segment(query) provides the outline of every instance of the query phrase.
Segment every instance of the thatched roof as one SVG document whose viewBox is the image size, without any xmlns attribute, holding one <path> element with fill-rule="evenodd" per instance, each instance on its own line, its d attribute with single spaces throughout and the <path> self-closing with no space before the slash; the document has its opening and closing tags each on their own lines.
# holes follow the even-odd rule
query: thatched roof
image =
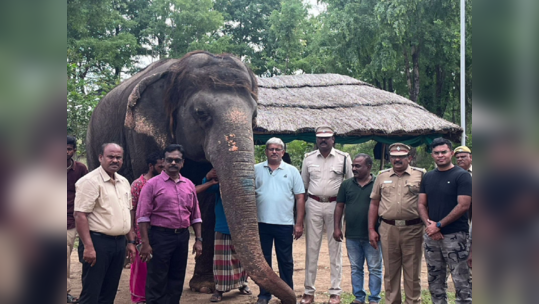
<svg viewBox="0 0 539 304">
<path fill-rule="evenodd" d="M 442 136 L 458 142 L 463 130 L 459 126 L 436 116 L 414 102 L 396 94 L 378 89 L 369 84 L 344 75 L 332 74 L 305 74 L 290 76 L 281 76 L 269 78 L 258 78 L 259 92 L 257 125 L 255 129 L 255 139 L 262 140 L 272 136 L 277 136 L 288 142 L 294 138 L 314 140 L 314 127 L 325 124 L 333 127 L 337 133 L 342 143 L 364 142 L 366 137 L 378 138 L 383 137 L 385 142 L 394 142 L 400 139 L 419 136 L 431 138 Z"/>
</svg>

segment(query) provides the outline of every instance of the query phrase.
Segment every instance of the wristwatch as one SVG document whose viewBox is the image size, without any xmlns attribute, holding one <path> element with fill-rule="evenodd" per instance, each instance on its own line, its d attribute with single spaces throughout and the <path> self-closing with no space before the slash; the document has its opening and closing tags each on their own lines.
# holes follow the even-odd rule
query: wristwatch
<svg viewBox="0 0 539 304">
<path fill-rule="evenodd" d="M 203 242 L 203 238 L 201 237 L 196 237 L 195 240 L 198 241 Z"/>
<path fill-rule="evenodd" d="M 130 244 L 136 244 L 136 242 L 134 239 L 133 241 L 127 240 L 127 243 Z"/>
<path fill-rule="evenodd" d="M 442 226 L 441 222 L 437 222 L 436 225 L 437 228 L 441 228 Z"/>
</svg>

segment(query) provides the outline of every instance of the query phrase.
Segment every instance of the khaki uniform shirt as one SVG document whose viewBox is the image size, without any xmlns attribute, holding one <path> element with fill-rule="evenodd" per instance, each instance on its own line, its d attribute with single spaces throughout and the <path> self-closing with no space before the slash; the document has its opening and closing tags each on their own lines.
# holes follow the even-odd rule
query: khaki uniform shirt
<svg viewBox="0 0 539 304">
<path fill-rule="evenodd" d="M 77 181 L 74 211 L 87 213 L 90 231 L 97 232 L 112 236 L 126 235 L 130 231 L 131 225 L 131 218 L 130 211 L 132 208 L 132 201 L 129 182 L 121 175 L 115 173 L 115 180 L 112 180 L 105 170 L 100 166 Z"/>
<path fill-rule="evenodd" d="M 389 220 L 410 220 L 419 218 L 418 208 L 417 206 L 421 180 L 426 171 L 424 169 L 408 166 L 403 175 L 399 177 L 392 168 L 380 172 L 376 180 L 370 198 L 380 200 L 378 215 L 383 218 Z"/>
<path fill-rule="evenodd" d="M 301 175 L 305 188 L 309 194 L 321 197 L 335 197 L 343 180 L 353 177 L 351 164 L 352 162 L 349 154 L 332 148 L 330 154 L 325 158 L 318 150 L 305 154 L 305 157 L 303 161 Z"/>
<path fill-rule="evenodd" d="M 473 165 L 470 165 L 470 167 L 467 171 L 473 176 L 473 174 L 472 169 Z"/>
</svg>

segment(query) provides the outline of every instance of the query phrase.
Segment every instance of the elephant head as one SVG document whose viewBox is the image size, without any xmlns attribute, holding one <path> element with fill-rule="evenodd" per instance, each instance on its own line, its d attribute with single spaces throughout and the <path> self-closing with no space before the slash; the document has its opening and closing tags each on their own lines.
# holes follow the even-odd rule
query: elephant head
<svg viewBox="0 0 539 304">
<path fill-rule="evenodd" d="M 178 143 L 184 146 L 186 158 L 196 161 L 209 161 L 217 169 L 224 208 L 238 257 L 251 277 L 257 284 L 273 293 L 285 303 L 296 303 L 295 294 L 272 270 L 265 261 L 261 250 L 258 232 L 257 213 L 254 188 L 254 161 L 253 124 L 256 117 L 257 101 L 257 83 L 256 78 L 250 69 L 238 59 L 229 55 L 215 55 L 205 52 L 191 52 L 179 60 L 165 60 L 152 65 L 134 77 L 134 82 L 126 85 L 132 88 L 129 94 L 125 119 L 125 136 L 134 173 L 144 167 L 143 156 L 137 157 L 141 152 L 163 147 L 170 143 Z"/>
</svg>

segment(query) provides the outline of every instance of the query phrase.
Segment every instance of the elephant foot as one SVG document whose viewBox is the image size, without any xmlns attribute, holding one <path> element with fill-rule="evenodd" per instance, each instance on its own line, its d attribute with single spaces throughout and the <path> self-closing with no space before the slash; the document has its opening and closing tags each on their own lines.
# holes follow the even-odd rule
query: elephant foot
<svg viewBox="0 0 539 304">
<path fill-rule="evenodd" d="M 214 281 L 213 274 L 211 275 L 194 275 L 190 281 L 189 284 L 191 291 L 210 294 L 211 293 L 213 293 L 215 289 L 215 285 Z"/>
</svg>

